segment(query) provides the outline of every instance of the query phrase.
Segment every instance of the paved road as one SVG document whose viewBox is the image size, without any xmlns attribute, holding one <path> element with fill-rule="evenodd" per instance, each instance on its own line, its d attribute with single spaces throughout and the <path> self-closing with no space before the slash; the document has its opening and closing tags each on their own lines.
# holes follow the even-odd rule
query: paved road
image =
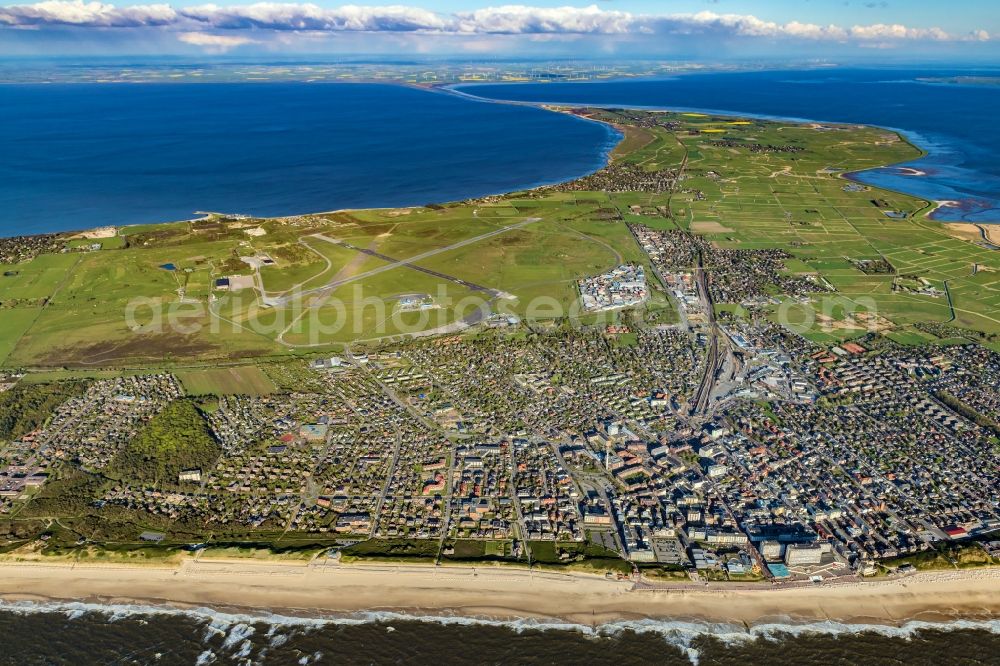
<svg viewBox="0 0 1000 666">
<path fill-rule="evenodd" d="M 325 241 L 337 244 L 342 247 L 375 257 L 387 262 L 393 267 L 402 266 L 439 278 L 459 284 L 472 290 L 486 293 L 495 298 L 501 295 L 499 291 L 494 289 L 463 280 L 454 276 L 446 274 L 414 264 L 412 259 L 408 260 L 399 260 L 371 249 L 358 247 L 344 241 L 322 237 Z"/>
<path fill-rule="evenodd" d="M 299 297 L 315 293 L 328 293 L 345 284 L 370 277 L 401 266 L 405 266 L 444 279 L 449 280 L 478 291 L 482 291 L 499 297 L 501 292 L 454 277 L 414 265 L 418 262 L 438 254 L 476 243 L 482 240 L 538 222 L 542 218 L 532 217 L 518 223 L 502 227 L 498 229 L 439 248 L 427 251 L 402 260 L 395 259 L 368 249 L 356 247 L 341 240 L 329 237 L 323 234 L 316 234 L 311 237 L 374 256 L 389 262 L 383 266 L 339 280 L 334 280 L 320 287 L 304 291 L 295 297 Z M 282 306 L 287 304 L 291 297 L 283 296 L 268 303 L 273 306 Z"/>
</svg>

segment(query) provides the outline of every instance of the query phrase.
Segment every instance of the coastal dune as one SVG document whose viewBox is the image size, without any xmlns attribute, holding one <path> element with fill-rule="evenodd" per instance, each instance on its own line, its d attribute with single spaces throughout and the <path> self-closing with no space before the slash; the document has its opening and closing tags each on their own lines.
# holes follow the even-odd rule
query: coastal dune
<svg viewBox="0 0 1000 666">
<path fill-rule="evenodd" d="M 595 625 L 637 619 L 661 619 L 754 624 L 773 622 L 813 622 L 830 620 L 847 623 L 900 624 L 908 620 L 944 621 L 959 618 L 994 618 L 1000 616 L 1000 569 L 917 574 L 900 579 L 789 587 L 676 584 L 658 586 L 635 585 L 631 580 L 610 580 L 595 575 L 554 573 L 501 568 L 312 564 L 187 560 L 175 568 L 25 563 L 3 564 L 0 576 L 0 595 L 7 601 L 82 601 L 110 604 L 167 605 L 180 608 L 201 606 L 310 616 L 384 611 L 433 616 L 463 616 L 506 620 L 527 618 Z"/>
</svg>

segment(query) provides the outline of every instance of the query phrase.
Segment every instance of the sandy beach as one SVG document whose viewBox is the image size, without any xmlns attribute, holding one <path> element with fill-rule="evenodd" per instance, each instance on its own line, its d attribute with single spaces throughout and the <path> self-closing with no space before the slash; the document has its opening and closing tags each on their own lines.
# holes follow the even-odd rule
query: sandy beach
<svg viewBox="0 0 1000 666">
<path fill-rule="evenodd" d="M 995 245 L 1000 245 L 1000 226 L 994 225 L 980 224 L 982 225 L 976 225 L 983 233 L 986 237 L 986 240 Z"/>
<path fill-rule="evenodd" d="M 593 575 L 538 572 L 509 568 L 440 567 L 405 565 L 352 565 L 190 560 L 172 568 L 40 563 L 5 563 L 0 566 L 0 596 L 9 601 L 75 601 L 231 608 L 313 616 L 366 611 L 391 611 L 427 615 L 457 615 L 507 620 L 525 618 L 568 621 L 589 626 L 645 618 L 750 624 L 834 620 L 853 623 L 898 624 L 911 619 L 939 621 L 968 617 L 981 619 L 1000 617 L 1000 568 L 918 574 L 900 579 L 783 588 L 721 586 L 715 587 L 686 583 L 641 590 L 630 581 L 610 580 Z"/>
<path fill-rule="evenodd" d="M 949 233 L 956 237 L 974 242 L 979 242 L 984 240 L 995 245 L 1000 245 L 1000 225 L 952 222 L 941 223 Z"/>
</svg>

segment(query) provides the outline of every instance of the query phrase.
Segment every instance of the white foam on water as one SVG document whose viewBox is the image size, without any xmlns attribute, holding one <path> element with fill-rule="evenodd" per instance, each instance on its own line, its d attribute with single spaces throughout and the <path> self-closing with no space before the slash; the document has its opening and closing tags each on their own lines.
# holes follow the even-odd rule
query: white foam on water
<svg viewBox="0 0 1000 666">
<path fill-rule="evenodd" d="M 195 662 L 195 666 L 206 666 L 216 661 L 216 656 L 212 650 L 206 650 L 200 654 Z"/>
<path fill-rule="evenodd" d="M 207 641 L 214 636 L 225 636 L 227 632 L 228 624 L 213 617 L 206 623 L 204 632 L 203 641 Z M 112 621 L 116 621 L 127 617 L 131 614 L 123 614 L 117 613 L 108 618 Z"/>
<path fill-rule="evenodd" d="M 266 635 L 268 639 L 268 645 L 273 648 L 283 646 L 288 640 L 290 635 L 282 633 L 278 633 L 279 625 L 272 625 L 269 629 Z"/>
<path fill-rule="evenodd" d="M 240 659 L 248 657 L 251 653 L 253 648 L 253 645 L 250 640 L 244 640 L 239 649 L 233 652 L 232 656 L 236 658 Z"/>
<path fill-rule="evenodd" d="M 0 611 L 26 614 L 43 613 L 62 613 L 72 620 L 91 613 L 103 614 L 110 621 L 147 616 L 182 616 L 205 622 L 205 640 L 223 635 L 222 649 L 234 652 L 234 656 L 245 657 L 252 646 L 250 638 L 255 632 L 255 625 L 268 624 L 267 636 L 271 647 L 281 646 L 289 639 L 288 633 L 277 633 L 280 628 L 306 630 L 334 625 L 357 625 L 414 621 L 459 626 L 485 626 L 502 627 L 517 632 L 540 630 L 573 631 L 592 637 L 611 636 L 628 631 L 643 634 L 658 634 L 669 644 L 679 648 L 696 665 L 699 654 L 694 644 L 697 639 L 709 637 L 728 645 L 744 644 L 762 639 L 778 639 L 808 635 L 838 636 L 871 633 L 890 638 L 909 639 L 921 631 L 934 630 L 940 631 L 979 630 L 1000 635 L 1000 619 L 962 619 L 940 622 L 913 620 L 898 624 L 845 623 L 832 620 L 801 622 L 790 619 L 747 626 L 737 623 L 714 623 L 694 620 L 648 619 L 611 622 L 593 626 L 564 621 L 529 619 L 501 619 L 452 615 L 423 615 L 386 611 L 371 611 L 336 617 L 302 617 L 263 612 L 259 614 L 219 611 L 206 607 L 183 609 L 165 606 L 116 604 L 112 605 L 78 602 L 0 602 Z M 206 650 L 203 657 L 214 659 L 215 655 Z M 306 663 L 317 655 L 304 657 Z"/>
<path fill-rule="evenodd" d="M 254 627 L 241 621 L 231 626 L 221 646 L 224 649 L 231 649 L 245 642 L 249 643 L 249 639 L 255 632 Z"/>
</svg>

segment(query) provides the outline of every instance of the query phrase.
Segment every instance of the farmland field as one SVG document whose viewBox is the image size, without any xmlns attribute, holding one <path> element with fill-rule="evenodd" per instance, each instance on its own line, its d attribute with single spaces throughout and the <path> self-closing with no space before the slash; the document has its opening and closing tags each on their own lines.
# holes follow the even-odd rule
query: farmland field
<svg viewBox="0 0 1000 666">
<path fill-rule="evenodd" d="M 818 275 L 833 287 L 842 312 L 846 306 L 873 308 L 894 327 L 921 321 L 952 322 L 957 326 L 993 334 L 1000 331 L 1000 252 L 954 236 L 948 227 L 925 218 L 930 203 L 904 194 L 851 184 L 842 174 L 887 162 L 895 162 L 920 156 L 918 150 L 890 131 L 867 127 L 785 123 L 753 120 L 737 126 L 724 126 L 725 119 L 698 115 L 662 114 L 681 126 L 673 134 L 686 149 L 685 176 L 681 190 L 669 199 L 674 222 L 710 239 L 716 246 L 734 249 L 780 248 L 793 255 L 785 264 L 788 273 Z M 813 321 L 805 330 L 806 336 L 824 342 L 862 334 L 846 322 Z M 895 269 L 894 275 L 865 275 L 854 263 L 860 260 L 885 258 Z M 923 281 L 928 294 L 900 288 L 894 276 Z M 644 163 L 653 143 L 624 158 Z M 614 123 L 616 113 L 607 111 L 596 115 Z M 779 146 L 756 153 L 745 146 Z M 897 339 L 918 342 L 917 337 L 900 333 Z M 900 219 L 889 218 L 884 211 L 899 211 Z M 662 226 L 655 218 L 647 226 Z"/>
</svg>

